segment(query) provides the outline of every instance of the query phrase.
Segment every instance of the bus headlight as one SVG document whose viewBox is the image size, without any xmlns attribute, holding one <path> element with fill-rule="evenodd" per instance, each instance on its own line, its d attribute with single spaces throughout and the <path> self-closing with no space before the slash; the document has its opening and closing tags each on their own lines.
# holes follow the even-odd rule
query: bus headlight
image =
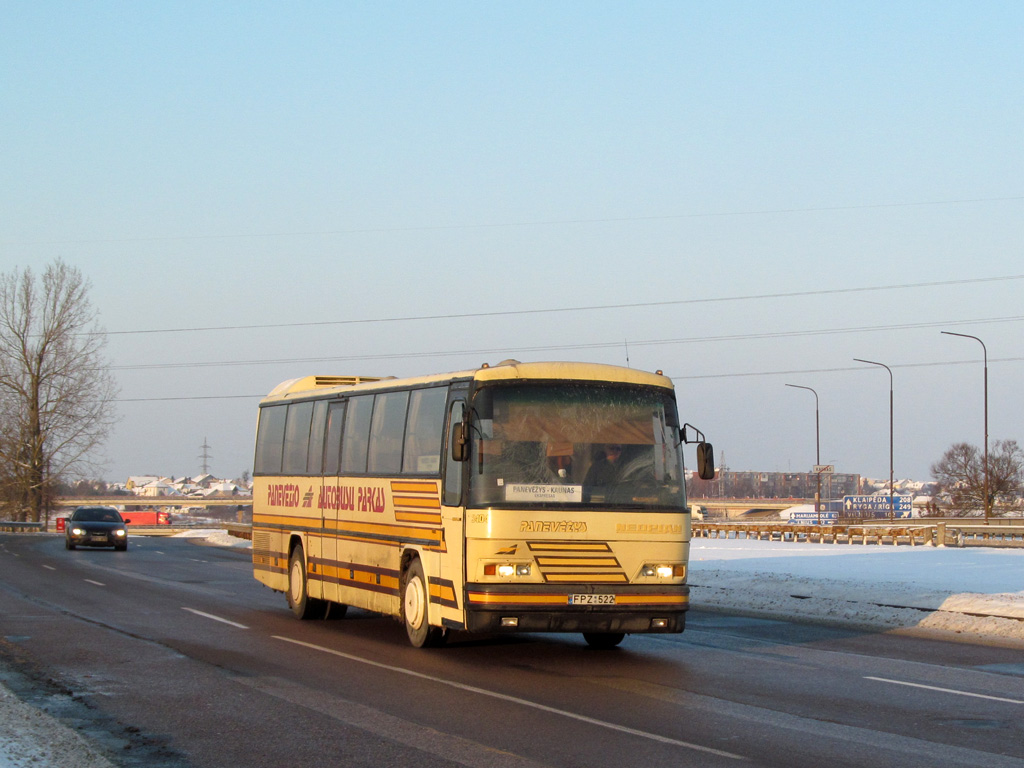
<svg viewBox="0 0 1024 768">
<path fill-rule="evenodd" d="M 646 564 L 641 570 L 641 576 L 648 578 L 668 579 L 675 578 L 685 578 L 685 565 L 669 565 L 663 564 L 659 565 L 651 564 Z"/>
<path fill-rule="evenodd" d="M 530 563 L 504 563 L 500 564 L 492 563 L 488 563 L 484 565 L 483 571 L 485 576 L 496 576 L 504 578 L 521 577 L 529 577 L 533 571 Z"/>
</svg>

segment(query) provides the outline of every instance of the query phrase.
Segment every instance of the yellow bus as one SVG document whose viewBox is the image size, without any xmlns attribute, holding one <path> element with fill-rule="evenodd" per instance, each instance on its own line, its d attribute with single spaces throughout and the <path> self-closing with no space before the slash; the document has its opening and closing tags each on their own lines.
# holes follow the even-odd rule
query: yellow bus
<svg viewBox="0 0 1024 768">
<path fill-rule="evenodd" d="M 407 379 L 311 376 L 282 383 L 260 402 L 253 477 L 253 562 L 255 579 L 285 595 L 293 613 L 303 619 L 343 615 L 348 605 L 392 616 L 404 623 L 410 642 L 417 647 L 441 645 L 450 632 L 581 632 L 590 646 L 613 647 L 628 633 L 683 631 L 689 599 L 686 583 L 690 530 L 682 455 L 683 443 L 697 442 L 698 475 L 713 477 L 713 453 L 700 431 L 679 420 L 672 382 L 661 374 L 599 364 L 506 362 L 473 370 Z"/>
</svg>

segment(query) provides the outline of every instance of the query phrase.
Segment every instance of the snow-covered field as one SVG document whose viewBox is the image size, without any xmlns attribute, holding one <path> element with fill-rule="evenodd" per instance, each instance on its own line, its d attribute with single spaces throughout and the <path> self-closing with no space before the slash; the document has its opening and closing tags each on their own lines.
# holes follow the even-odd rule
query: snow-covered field
<svg viewBox="0 0 1024 768">
<path fill-rule="evenodd" d="M 954 634 L 978 642 L 1024 643 L 1024 549 L 923 547 L 774 542 L 738 539 L 695 539 L 691 545 L 691 603 L 696 607 L 738 611 L 763 616 L 828 622 L 874 630 L 929 631 Z"/>
<path fill-rule="evenodd" d="M 1024 645 L 1024 549 L 903 547 L 766 542 L 730 539 L 695 539 L 691 546 L 691 599 L 694 607 L 738 611 L 760 616 L 833 623 L 866 629 L 924 632 L 973 641 Z M 0 768 L 89 768 L 109 765 L 74 732 L 17 699 L 0 685 Z M 207 546 L 247 547 L 250 543 L 213 529 L 179 534 Z"/>
</svg>

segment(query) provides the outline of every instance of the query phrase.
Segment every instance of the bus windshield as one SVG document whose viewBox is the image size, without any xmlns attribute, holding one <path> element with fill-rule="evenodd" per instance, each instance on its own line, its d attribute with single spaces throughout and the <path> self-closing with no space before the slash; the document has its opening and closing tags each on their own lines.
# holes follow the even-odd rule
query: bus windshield
<svg viewBox="0 0 1024 768">
<path fill-rule="evenodd" d="M 597 508 L 647 509 L 679 512 L 686 504 L 679 436 L 679 423 L 674 399 L 670 391 L 635 386 L 564 382 L 548 384 L 497 384 L 481 388 L 472 399 L 470 506 L 585 506 Z"/>
</svg>

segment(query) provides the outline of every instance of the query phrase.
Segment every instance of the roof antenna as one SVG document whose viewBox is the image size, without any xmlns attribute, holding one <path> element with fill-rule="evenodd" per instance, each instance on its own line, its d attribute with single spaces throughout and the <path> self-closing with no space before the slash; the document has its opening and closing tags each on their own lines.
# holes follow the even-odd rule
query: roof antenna
<svg viewBox="0 0 1024 768">
<path fill-rule="evenodd" d="M 626 360 L 626 367 L 629 368 L 630 366 L 629 354 L 628 345 L 628 339 L 624 339 L 624 344 Z"/>
</svg>

